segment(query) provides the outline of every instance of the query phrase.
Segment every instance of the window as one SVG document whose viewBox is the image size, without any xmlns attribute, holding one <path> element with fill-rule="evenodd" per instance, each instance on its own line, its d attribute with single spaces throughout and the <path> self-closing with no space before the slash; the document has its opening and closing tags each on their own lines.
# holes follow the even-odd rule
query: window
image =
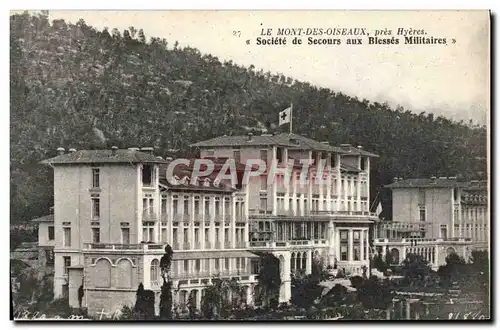
<svg viewBox="0 0 500 330">
<path fill-rule="evenodd" d="M 158 259 L 154 259 L 151 263 L 150 270 L 150 278 L 151 282 L 155 282 L 159 280 L 159 263 Z"/>
<path fill-rule="evenodd" d="M 359 261 L 360 259 L 360 247 L 356 245 L 354 247 L 353 245 L 354 259 L 355 261 Z"/>
<path fill-rule="evenodd" d="M 348 231 L 346 230 L 341 230 L 340 233 L 340 260 L 343 261 L 347 261 L 348 259 Z"/>
<path fill-rule="evenodd" d="M 206 152 L 206 156 L 209 157 L 215 156 L 214 155 L 214 150 L 207 150 Z"/>
<path fill-rule="evenodd" d="M 54 226 L 49 226 L 48 229 L 48 240 L 54 240 L 55 234 L 54 230 Z"/>
<path fill-rule="evenodd" d="M 95 219 L 99 219 L 100 215 L 100 201 L 99 197 L 92 197 L 92 218 Z"/>
<path fill-rule="evenodd" d="M 121 238 L 122 244 L 130 244 L 130 229 L 128 228 L 121 228 Z"/>
<path fill-rule="evenodd" d="M 161 240 L 163 243 L 167 243 L 168 241 L 167 233 L 167 229 L 166 228 L 162 228 L 161 231 Z"/>
<path fill-rule="evenodd" d="M 441 234 L 441 238 L 445 240 L 447 239 L 447 225 L 442 225 L 440 226 Z"/>
<path fill-rule="evenodd" d="M 419 193 L 418 200 L 419 205 L 425 205 L 425 201 L 426 197 L 425 190 L 423 189 L 419 189 Z"/>
<path fill-rule="evenodd" d="M 152 165 L 143 165 L 142 172 L 142 180 L 143 186 L 151 186 L 153 183 L 153 171 L 154 169 Z"/>
<path fill-rule="evenodd" d="M 64 242 L 63 242 L 65 247 L 70 247 L 71 245 L 71 228 L 66 228 L 68 227 L 64 228 L 63 227 L 64 237 Z"/>
<path fill-rule="evenodd" d="M 183 214 L 188 215 L 190 214 L 189 203 L 189 197 L 187 196 L 184 197 Z"/>
<path fill-rule="evenodd" d="M 209 216 L 210 214 L 210 199 L 207 197 L 205 197 L 205 203 L 204 201 L 205 205 L 204 208 L 205 216 Z M 210 219 L 205 219 L 208 220 Z"/>
<path fill-rule="evenodd" d="M 52 249 L 47 249 L 45 250 L 46 262 L 46 266 L 54 266 L 54 253 Z"/>
<path fill-rule="evenodd" d="M 235 150 L 234 152 L 233 150 L 233 157 L 235 161 L 236 164 L 239 164 L 241 160 L 241 152 L 239 150 Z"/>
<path fill-rule="evenodd" d="M 277 149 L 276 156 L 277 161 L 280 163 L 284 162 L 284 155 L 283 148 L 278 147 Z"/>
<path fill-rule="evenodd" d="M 267 189 L 267 176 L 264 175 L 259 178 L 261 178 L 260 183 L 261 181 L 261 185 L 260 190 L 262 191 L 266 191 Z"/>
<path fill-rule="evenodd" d="M 458 190 L 459 189 L 455 188 L 453 190 L 453 195 L 454 201 L 457 201 L 458 197 Z"/>
<path fill-rule="evenodd" d="M 93 170 L 92 168 L 92 188 L 99 188 L 100 186 L 100 171 L 98 168 L 94 168 Z"/>
<path fill-rule="evenodd" d="M 229 258 L 225 258 L 224 261 L 224 268 L 226 271 L 229 270 Z"/>
<path fill-rule="evenodd" d="M 178 200 L 179 199 L 175 198 L 173 200 L 173 212 L 174 216 L 178 214 L 179 213 L 178 210 Z"/>
<path fill-rule="evenodd" d="M 267 153 L 268 154 L 267 150 L 260 150 L 260 158 L 266 165 L 268 161 Z"/>
<path fill-rule="evenodd" d="M 63 257 L 64 269 L 64 273 L 66 276 L 69 272 L 69 268 L 71 265 L 71 257 L 67 256 L 65 256 Z"/>
<path fill-rule="evenodd" d="M 188 273 L 189 269 L 189 260 L 184 260 L 183 269 L 184 269 L 184 273 Z"/>
<path fill-rule="evenodd" d="M 215 264 L 214 269 L 215 267 L 215 271 L 217 274 L 220 270 L 220 259 L 218 258 L 215 259 Z"/>
<path fill-rule="evenodd" d="M 92 228 L 92 242 L 95 243 L 99 243 L 100 241 L 100 229 L 98 228 Z"/>
<path fill-rule="evenodd" d="M 200 272 L 201 268 L 201 261 L 200 259 L 196 259 L 195 262 L 195 270 L 196 272 Z"/>
<path fill-rule="evenodd" d="M 366 158 L 364 157 L 359 157 L 361 158 L 360 164 L 360 168 L 363 172 L 366 168 Z"/>
<path fill-rule="evenodd" d="M 167 201 L 166 199 L 162 199 L 161 202 L 161 213 L 164 217 L 167 213 Z"/>
<path fill-rule="evenodd" d="M 267 210 L 267 197 L 261 197 L 260 200 L 260 210 L 264 212 L 264 214 Z"/>
<path fill-rule="evenodd" d="M 348 249 L 347 245 L 341 245 L 340 248 L 341 255 L 340 258 L 341 261 L 347 261 L 348 259 Z"/>
<path fill-rule="evenodd" d="M 360 254 L 361 250 L 360 241 L 361 243 L 360 237 L 361 232 L 359 231 L 353 231 L 353 257 L 355 261 L 359 261 L 361 259 Z"/>
<path fill-rule="evenodd" d="M 421 222 L 425 222 L 426 220 L 426 211 L 425 207 L 420 207 L 419 210 L 419 219 Z"/>
</svg>

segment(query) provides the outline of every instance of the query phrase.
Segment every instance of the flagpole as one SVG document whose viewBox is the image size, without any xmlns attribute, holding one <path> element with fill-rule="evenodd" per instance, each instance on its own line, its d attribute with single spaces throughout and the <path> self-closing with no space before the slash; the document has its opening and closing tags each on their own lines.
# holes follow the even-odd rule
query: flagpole
<svg viewBox="0 0 500 330">
<path fill-rule="evenodd" d="M 292 125 L 293 117 L 292 112 L 293 114 L 293 103 L 291 103 L 290 112 L 290 126 L 289 124 L 290 133 L 292 133 Z"/>
</svg>

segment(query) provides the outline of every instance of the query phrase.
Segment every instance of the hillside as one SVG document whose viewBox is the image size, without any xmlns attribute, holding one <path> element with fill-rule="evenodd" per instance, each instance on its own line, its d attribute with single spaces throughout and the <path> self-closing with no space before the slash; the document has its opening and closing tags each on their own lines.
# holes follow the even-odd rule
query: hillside
<svg viewBox="0 0 500 330">
<path fill-rule="evenodd" d="M 121 147 L 138 146 L 153 146 L 161 156 L 186 148 L 189 143 L 221 135 L 269 132 L 276 131 L 277 112 L 294 103 L 294 132 L 336 145 L 350 143 L 380 154 L 373 167 L 372 197 L 381 185 L 390 182 L 392 177 L 447 176 L 461 175 L 465 178 L 484 178 L 486 169 L 486 130 L 481 127 L 472 127 L 427 113 L 415 114 L 405 109 L 391 109 L 386 105 L 362 100 L 283 76 L 264 72 L 252 66 L 245 68 L 230 61 L 221 63 L 217 58 L 193 48 L 181 48 L 162 39 L 152 37 L 146 42 L 145 32 L 134 28 L 124 31 L 98 31 L 81 21 L 74 25 L 58 20 L 51 22 L 42 13 L 35 16 L 25 14 L 10 16 L 11 174 L 11 222 L 18 222 L 46 214 L 52 202 L 51 171 L 38 165 L 38 161 L 54 155 L 57 146 L 80 149 L 116 145 Z"/>
</svg>

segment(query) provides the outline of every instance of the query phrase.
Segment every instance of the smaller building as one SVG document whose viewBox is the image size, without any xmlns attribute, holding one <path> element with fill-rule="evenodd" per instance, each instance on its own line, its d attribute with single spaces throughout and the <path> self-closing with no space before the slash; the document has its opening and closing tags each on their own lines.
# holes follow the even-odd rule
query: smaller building
<svg viewBox="0 0 500 330">
<path fill-rule="evenodd" d="M 378 223 L 375 232 L 374 246 L 384 254 L 390 252 L 394 263 L 400 263 L 408 253 L 416 253 L 422 255 L 436 268 L 445 263 L 446 256 L 451 253 L 456 253 L 468 260 L 471 250 L 489 250 L 488 192 L 486 181 L 478 181 L 462 182 L 453 177 L 433 177 L 429 179 L 395 179 L 393 183 L 386 186 L 392 190 L 393 221 L 382 221 Z"/>
</svg>

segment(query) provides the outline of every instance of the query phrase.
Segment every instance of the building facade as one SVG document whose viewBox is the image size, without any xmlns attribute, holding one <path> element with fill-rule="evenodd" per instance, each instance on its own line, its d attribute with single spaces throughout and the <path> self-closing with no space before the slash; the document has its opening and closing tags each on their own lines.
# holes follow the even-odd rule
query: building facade
<svg viewBox="0 0 500 330">
<path fill-rule="evenodd" d="M 152 148 L 97 150 L 59 150 L 60 155 L 42 162 L 52 166 L 54 173 L 54 214 L 53 218 L 54 272 L 54 292 L 56 297 L 67 296 L 71 306 L 79 306 L 78 290 L 82 286 L 85 292 L 82 303 L 92 313 L 113 313 L 124 305 L 133 306 L 138 285 L 155 292 L 158 310 L 161 282 L 159 262 L 168 243 L 174 251 L 171 275 L 173 283 L 174 306 L 184 309 L 189 302 L 200 308 L 204 289 L 215 278 L 238 279 L 243 292 L 226 298 L 253 305 L 258 287 L 258 252 L 273 253 L 280 261 L 281 279 L 280 302 L 287 302 L 291 296 L 291 275 L 298 273 L 310 273 L 315 259 L 333 267 L 343 268 L 349 273 L 361 273 L 364 266 L 369 266 L 369 228 L 377 217 L 369 211 L 369 180 L 370 158 L 378 156 L 347 144 L 336 147 L 293 134 L 221 137 L 195 144 L 202 159 L 212 160 L 216 164 L 214 173 L 200 177 L 193 176 L 194 161 L 173 167 L 174 160 L 153 156 Z M 264 171 L 244 181 L 248 160 L 259 160 L 266 164 Z M 235 162 L 236 181 L 218 177 L 228 159 Z M 301 164 L 304 160 L 311 164 L 305 168 Z"/>
<path fill-rule="evenodd" d="M 376 232 L 375 245 L 381 247 L 384 252 L 389 251 L 395 256 L 394 261 L 402 261 L 407 253 L 416 253 L 421 254 L 436 268 L 445 263 L 446 256 L 450 253 L 455 252 L 462 256 L 467 260 L 472 250 L 489 250 L 489 236 L 490 230 L 488 212 L 488 194 L 486 182 L 481 181 L 461 182 L 454 177 L 433 177 L 429 179 L 396 179 L 393 183 L 386 186 L 392 190 L 393 221 L 384 221 L 378 224 Z"/>
</svg>

